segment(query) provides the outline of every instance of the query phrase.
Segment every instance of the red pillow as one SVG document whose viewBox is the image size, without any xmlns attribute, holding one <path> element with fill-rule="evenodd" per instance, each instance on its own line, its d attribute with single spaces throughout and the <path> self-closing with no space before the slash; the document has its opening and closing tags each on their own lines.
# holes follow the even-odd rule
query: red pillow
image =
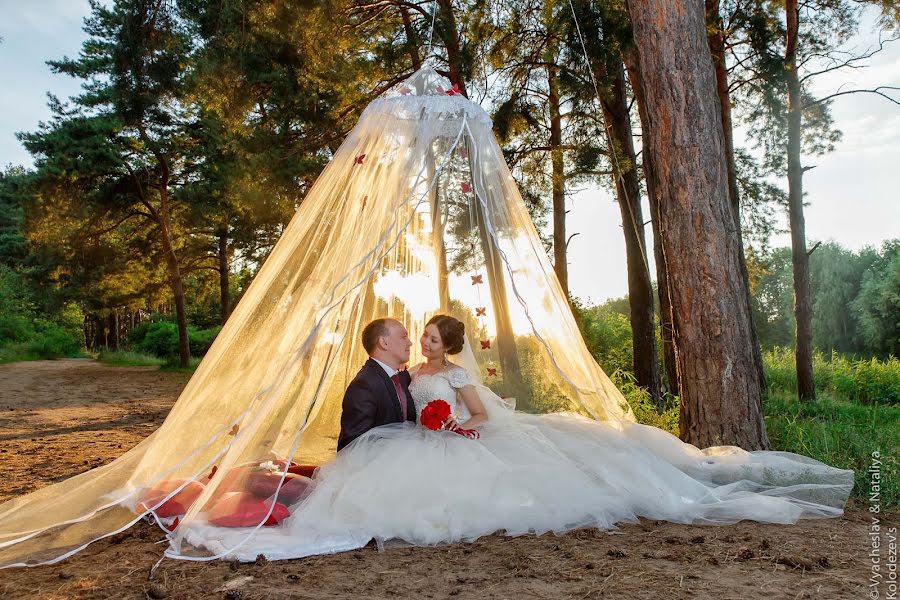
<svg viewBox="0 0 900 600">
<path fill-rule="evenodd" d="M 162 518 L 166 518 L 185 514 L 190 507 L 203 492 L 205 488 L 204 484 L 196 481 L 191 481 L 184 479 L 172 479 L 158 482 L 151 488 L 145 489 L 142 493 L 138 507 L 143 511 L 153 509 L 156 515 Z M 185 484 L 183 488 L 157 508 L 152 509 L 182 484 Z"/>
<path fill-rule="evenodd" d="M 247 482 L 247 490 L 258 497 L 267 498 L 272 497 L 278 491 L 277 501 L 287 505 L 292 504 L 298 500 L 306 489 L 311 485 L 312 481 L 307 477 L 291 473 L 285 474 L 283 482 L 279 490 L 278 485 L 282 478 L 282 474 L 278 472 L 263 471 L 251 473 Z"/>
<path fill-rule="evenodd" d="M 289 468 L 287 472 L 299 475 L 309 478 L 313 478 L 314 471 L 319 467 L 316 465 L 296 465 L 292 464 Z"/>
<path fill-rule="evenodd" d="M 264 519 L 272 505 L 272 501 L 258 498 L 247 492 L 231 492 L 222 496 L 209 512 L 207 518 L 210 524 L 223 527 L 255 527 Z M 271 526 L 276 525 L 289 516 L 289 511 L 285 505 L 275 502 L 271 514 L 265 522 L 264 526 Z"/>
</svg>

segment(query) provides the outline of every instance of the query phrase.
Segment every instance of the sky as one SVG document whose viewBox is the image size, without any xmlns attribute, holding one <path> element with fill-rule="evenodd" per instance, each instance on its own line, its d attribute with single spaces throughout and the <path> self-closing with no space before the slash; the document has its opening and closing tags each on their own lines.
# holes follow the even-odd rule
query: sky
<svg viewBox="0 0 900 600">
<path fill-rule="evenodd" d="M 820 157 L 804 157 L 804 166 L 816 166 L 805 174 L 804 185 L 809 205 L 805 210 L 808 241 L 833 240 L 855 250 L 900 236 L 900 107 L 872 94 L 852 94 L 835 99 L 832 109 L 836 125 L 845 134 L 833 153 Z M 79 92 L 79 83 L 64 75 L 52 74 L 44 61 L 77 55 L 85 36 L 81 25 L 89 10 L 88 0 L 42 0 L 38 2 L 0 0 L 0 39 L 0 78 L 0 165 L 31 164 L 31 157 L 15 137 L 15 131 L 34 131 L 40 121 L 50 119 L 46 93 L 50 92 L 64 99 Z M 567 228 L 569 234 L 578 233 L 569 244 L 570 286 L 573 295 L 595 303 L 627 294 L 625 250 L 619 207 L 606 189 L 587 188 L 571 193 Z M 814 92 L 821 95 L 844 89 L 889 85 L 900 86 L 900 42 L 895 42 L 870 60 L 866 69 L 828 74 L 815 79 Z M 865 18 L 853 44 L 860 48 L 869 48 L 878 38 L 872 18 Z M 774 238 L 773 246 L 790 245 L 786 234 Z M 748 143 L 740 128 L 734 135 L 738 146 Z M 645 201 L 644 219 L 650 218 Z M 650 272 L 655 272 L 650 251 Z"/>
</svg>

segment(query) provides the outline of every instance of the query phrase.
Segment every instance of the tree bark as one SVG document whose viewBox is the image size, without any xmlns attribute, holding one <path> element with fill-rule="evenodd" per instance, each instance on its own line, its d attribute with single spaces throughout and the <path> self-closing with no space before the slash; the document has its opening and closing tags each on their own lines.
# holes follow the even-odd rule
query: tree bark
<svg viewBox="0 0 900 600">
<path fill-rule="evenodd" d="M 447 264 L 447 255 L 445 243 L 444 228 L 442 221 L 442 207 L 438 185 L 434 185 L 429 193 L 430 212 L 432 228 L 432 246 L 436 264 L 437 272 L 438 293 L 441 313 L 447 313 L 450 309 L 449 272 Z M 429 183 L 435 176 L 436 166 L 433 152 L 430 150 L 426 158 L 427 162 L 427 174 Z"/>
<path fill-rule="evenodd" d="M 761 389 L 751 344 L 751 316 L 745 298 L 748 291 L 741 273 L 739 239 L 736 235 L 729 193 L 725 143 L 714 70 L 706 38 L 703 6 L 681 0 L 628 0 L 628 5 L 637 49 L 638 75 L 644 95 L 649 127 L 644 131 L 652 158 L 659 216 L 659 229 L 672 309 L 677 366 L 681 390 L 680 430 L 682 439 L 698 446 L 737 445 L 747 449 L 769 448 L 761 407 Z"/>
<path fill-rule="evenodd" d="M 609 131 L 611 151 L 617 153 L 613 165 L 613 178 L 621 214 L 626 251 L 629 302 L 633 349 L 633 367 L 637 385 L 646 389 L 655 403 L 659 406 L 662 400 L 660 375 L 656 347 L 653 290 L 645 251 L 646 247 L 639 180 L 636 168 L 637 161 L 633 141 L 624 69 L 621 61 L 618 57 L 607 62 L 603 75 L 605 80 L 611 84 L 610 91 L 602 100 L 602 108 Z"/>
<path fill-rule="evenodd" d="M 560 100 L 558 88 L 558 67 L 552 65 L 547 67 L 547 73 L 549 93 L 548 105 L 550 120 L 550 141 L 553 221 L 553 235 L 554 269 L 560 284 L 567 298 L 569 297 L 567 260 L 567 255 L 565 191 L 566 180 L 562 147 L 562 129 L 560 109 Z"/>
<path fill-rule="evenodd" d="M 741 273 L 748 291 L 746 299 L 748 308 L 753 306 L 750 295 L 749 274 L 746 263 L 741 224 L 741 210 L 735 163 L 733 139 L 733 128 L 727 68 L 725 61 L 725 36 L 720 11 L 720 0 L 706 0 L 707 39 L 715 68 L 717 93 L 719 100 L 725 141 L 729 191 L 736 231 L 739 238 Z M 767 385 L 760 344 L 755 322 L 751 319 L 752 336 L 750 342 L 752 346 L 761 389 L 765 390 Z"/>
<path fill-rule="evenodd" d="M 190 351 L 186 317 L 185 294 L 182 275 L 180 271 L 180 266 L 172 242 L 170 226 L 168 216 L 168 169 L 164 168 L 159 189 L 161 204 L 159 226 L 164 258 L 167 268 L 175 302 L 176 315 L 179 337 L 179 366 L 184 368 L 189 367 Z"/>
<path fill-rule="evenodd" d="M 792 247 L 792 261 L 794 285 L 794 309 L 796 342 L 795 355 L 799 399 L 804 400 L 815 399 L 815 387 L 812 363 L 812 327 L 809 274 L 809 261 L 806 244 L 805 223 L 803 203 L 801 152 L 802 102 L 796 55 L 799 30 L 799 10 L 797 0 L 787 0 L 785 4 L 786 22 L 787 26 L 785 64 L 788 100 L 788 141 L 787 148 L 789 217 Z"/>
<path fill-rule="evenodd" d="M 405 6 L 400 6 L 399 9 L 401 16 L 407 41 L 407 48 L 414 70 L 419 70 L 422 66 L 422 60 L 418 51 L 418 43 L 416 34 L 411 22 L 408 10 Z"/>
<path fill-rule="evenodd" d="M 660 336 L 663 344 L 663 363 L 665 370 L 669 393 L 681 397 L 681 391 L 678 377 L 671 300 L 669 295 L 668 278 L 666 271 L 659 228 L 658 193 L 647 136 L 644 132 L 649 131 L 649 118 L 647 114 L 647 104 L 640 87 L 639 70 L 636 52 L 633 48 L 624 55 L 629 73 L 629 78 L 634 95 L 642 127 L 642 168 L 647 191 L 654 242 L 654 251 L 657 279 L 657 293 L 660 304 L 659 315 Z"/>
<path fill-rule="evenodd" d="M 222 326 L 226 323 L 231 311 L 229 274 L 230 276 L 230 271 L 228 257 L 228 231 L 227 226 L 219 233 L 218 240 L 218 265 L 220 292 L 220 319 Z"/>
<path fill-rule="evenodd" d="M 448 58 L 449 76 L 451 83 L 456 84 L 462 95 L 468 98 L 466 86 L 461 64 L 459 35 L 451 0 L 437 0 L 440 13 L 436 26 L 441 28 L 442 38 L 445 44 Z"/>
</svg>

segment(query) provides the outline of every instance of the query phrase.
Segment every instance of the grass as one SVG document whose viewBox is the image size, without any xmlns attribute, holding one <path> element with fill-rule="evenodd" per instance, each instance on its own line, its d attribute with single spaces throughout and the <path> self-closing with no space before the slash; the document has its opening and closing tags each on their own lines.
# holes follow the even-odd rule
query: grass
<svg viewBox="0 0 900 600">
<path fill-rule="evenodd" d="M 166 363 L 165 359 L 160 358 L 152 355 L 138 352 L 123 350 L 101 350 L 96 357 L 99 362 L 110 365 L 119 366 L 161 366 Z"/>
<path fill-rule="evenodd" d="M 815 401 L 799 401 L 794 394 L 784 391 L 771 391 L 763 402 L 767 428 L 773 448 L 805 455 L 836 467 L 855 470 L 856 480 L 853 495 L 860 498 L 868 498 L 871 486 L 869 468 L 873 464 L 872 453 L 878 451 L 881 456 L 881 503 L 884 508 L 900 506 L 900 456 L 900 406 L 873 404 L 866 405 L 839 398 L 824 390 Z"/>
<path fill-rule="evenodd" d="M 836 397 L 856 402 L 900 405 L 900 359 L 892 356 L 882 361 L 876 358 L 858 359 L 833 352 L 829 355 L 816 351 L 813 357 L 813 369 L 816 389 L 825 392 L 829 392 Z M 792 349 L 777 347 L 764 353 L 764 361 L 767 379 L 771 390 L 797 392 L 795 357 Z"/>
<path fill-rule="evenodd" d="M 178 363 L 166 363 L 161 368 L 162 371 L 183 373 L 193 373 L 202 360 L 202 357 L 191 356 L 189 359 L 189 363 L 187 367 L 181 367 L 176 364 Z"/>
<path fill-rule="evenodd" d="M 6 345 L 0 348 L 0 364 L 28 361 L 43 360 L 51 360 L 61 358 L 92 358 L 91 355 L 82 351 L 74 352 L 48 352 L 46 349 L 38 347 L 32 342 L 25 342 Z"/>
</svg>

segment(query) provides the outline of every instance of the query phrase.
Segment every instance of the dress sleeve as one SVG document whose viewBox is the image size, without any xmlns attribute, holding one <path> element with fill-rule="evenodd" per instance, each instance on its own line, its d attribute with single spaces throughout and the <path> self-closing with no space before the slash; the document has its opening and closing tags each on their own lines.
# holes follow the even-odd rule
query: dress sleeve
<svg viewBox="0 0 900 600">
<path fill-rule="evenodd" d="M 447 374 L 447 377 L 452 388 L 458 389 L 473 384 L 472 380 L 466 370 L 461 367 L 452 367 Z"/>
</svg>

